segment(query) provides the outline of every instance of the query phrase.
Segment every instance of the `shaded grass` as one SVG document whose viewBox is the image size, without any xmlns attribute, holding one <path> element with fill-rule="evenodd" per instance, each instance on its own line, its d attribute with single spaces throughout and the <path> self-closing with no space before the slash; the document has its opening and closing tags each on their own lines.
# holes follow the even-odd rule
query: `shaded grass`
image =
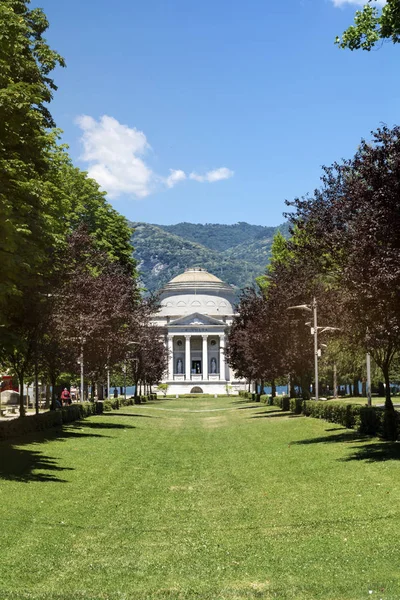
<svg viewBox="0 0 400 600">
<path fill-rule="evenodd" d="M 0 471 L 1 529 L 0 599 L 167 599 L 236 600 L 252 598 L 351 600 L 373 597 L 394 600 L 400 598 L 400 575 L 397 565 L 399 549 L 396 532 L 400 525 L 399 444 L 363 438 L 354 432 L 314 419 L 294 418 L 271 407 L 250 406 L 247 411 L 233 398 L 204 399 L 173 400 L 123 409 L 123 414 L 111 413 L 63 428 L 60 432 L 18 440 L 13 444 L 0 444 L 1 462 L 9 466 Z"/>
</svg>

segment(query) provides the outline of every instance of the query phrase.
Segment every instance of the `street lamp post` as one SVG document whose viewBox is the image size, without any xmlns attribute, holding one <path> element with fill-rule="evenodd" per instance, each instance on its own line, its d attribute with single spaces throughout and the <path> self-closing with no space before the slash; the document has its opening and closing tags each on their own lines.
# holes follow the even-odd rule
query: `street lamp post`
<svg viewBox="0 0 400 600">
<path fill-rule="evenodd" d="M 333 366 L 333 380 L 334 394 L 334 398 L 337 399 L 338 395 L 337 376 L 337 368 L 336 361 Z"/>
<path fill-rule="evenodd" d="M 371 366 L 370 353 L 367 353 L 366 356 L 367 379 L 367 400 L 368 406 L 372 406 L 371 389 Z"/>
<path fill-rule="evenodd" d="M 110 397 L 110 370 L 108 364 L 107 366 L 107 399 L 111 398 Z"/>
<path fill-rule="evenodd" d="M 318 334 L 317 311 L 317 302 L 314 296 L 312 304 L 313 315 L 314 331 L 314 355 L 315 377 L 315 399 L 318 400 L 319 398 L 319 385 L 318 362 Z"/>
<path fill-rule="evenodd" d="M 126 364 L 123 365 L 124 379 L 124 399 L 126 402 L 126 372 L 127 368 Z"/>
<path fill-rule="evenodd" d="M 317 301 L 315 297 L 314 297 L 311 305 L 304 304 L 288 307 L 288 311 L 289 310 L 297 309 L 306 310 L 313 313 L 313 325 L 311 328 L 311 333 L 314 337 L 314 359 L 315 381 L 315 399 L 318 400 L 319 398 L 319 384 L 318 361 L 319 354 L 318 343 L 318 329 L 322 333 L 329 331 L 333 331 L 341 329 L 337 327 L 323 326 L 318 326 L 317 311 Z M 311 321 L 305 324 L 311 326 Z"/>
<path fill-rule="evenodd" d="M 313 327 L 311 328 L 311 332 L 314 336 L 314 357 L 315 379 L 315 396 L 318 401 L 318 336 L 317 313 L 317 304 L 315 296 L 311 306 L 306 304 L 299 305 L 288 307 L 288 310 L 299 309 L 308 311 L 313 313 Z"/>
<path fill-rule="evenodd" d="M 83 402 L 84 400 L 84 366 L 83 347 L 83 343 L 81 346 L 81 352 L 80 356 L 78 360 L 78 364 L 80 365 L 80 380 L 81 378 L 80 387 L 80 401 Z"/>
</svg>

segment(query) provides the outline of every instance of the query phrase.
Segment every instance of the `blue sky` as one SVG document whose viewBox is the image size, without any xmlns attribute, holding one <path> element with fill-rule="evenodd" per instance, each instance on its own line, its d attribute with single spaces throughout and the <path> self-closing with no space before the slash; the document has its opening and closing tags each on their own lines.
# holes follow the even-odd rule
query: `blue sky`
<svg viewBox="0 0 400 600">
<path fill-rule="evenodd" d="M 384 44 L 379 50 L 368 53 L 339 50 L 332 42 L 352 21 L 357 3 L 340 0 L 200 0 L 32 0 L 32 6 L 42 6 L 50 21 L 48 42 L 66 58 L 68 68 L 56 70 L 55 78 L 59 88 L 50 109 L 63 132 L 74 162 L 94 176 L 108 192 L 111 204 L 131 220 L 167 224 L 181 221 L 232 223 L 240 221 L 273 226 L 283 222 L 284 200 L 306 194 L 318 186 L 322 165 L 353 154 L 361 138 L 384 122 L 391 126 L 399 123 L 400 82 L 397 75 L 400 56 L 400 47 Z"/>
</svg>

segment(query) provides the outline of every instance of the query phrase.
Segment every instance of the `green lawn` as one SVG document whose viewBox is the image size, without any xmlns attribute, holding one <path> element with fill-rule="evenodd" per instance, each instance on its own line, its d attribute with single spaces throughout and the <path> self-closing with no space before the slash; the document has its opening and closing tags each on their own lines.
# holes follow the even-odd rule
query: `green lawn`
<svg viewBox="0 0 400 600">
<path fill-rule="evenodd" d="M 0 600 L 69 600 L 73 599 L 146 600 L 158 599 L 235 600 L 243 599 L 340 600 L 371 599 L 396 600 L 400 599 L 400 445 L 359 438 L 354 432 L 314 419 L 291 416 L 274 408 L 230 398 L 164 400 L 109 413 L 66 428 L 58 435 L 49 433 L 16 442 L 0 444 L 0 557 Z"/>
<path fill-rule="evenodd" d="M 330 398 L 328 402 L 346 402 L 354 404 L 358 404 L 367 405 L 367 398 L 362 396 L 358 397 L 353 397 L 347 396 L 345 397 L 340 397 L 337 399 Z M 373 396 L 371 399 L 373 405 L 385 405 L 385 397 L 381 397 Z M 400 404 L 400 396 L 392 396 L 393 404 Z"/>
</svg>

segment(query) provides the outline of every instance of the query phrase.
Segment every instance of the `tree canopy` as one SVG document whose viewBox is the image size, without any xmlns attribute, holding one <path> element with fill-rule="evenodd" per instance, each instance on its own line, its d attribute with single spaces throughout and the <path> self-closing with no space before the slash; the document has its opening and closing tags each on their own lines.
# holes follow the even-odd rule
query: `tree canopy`
<svg viewBox="0 0 400 600">
<path fill-rule="evenodd" d="M 356 11 L 353 24 L 343 33 L 341 38 L 337 37 L 335 42 L 342 48 L 347 48 L 351 50 L 355 50 L 360 49 L 369 51 L 377 45 L 381 41 L 386 40 L 391 40 L 394 44 L 400 42 L 400 0 L 387 0 L 387 2 L 381 9 L 376 6 L 376 0 L 370 0 L 361 10 Z"/>
</svg>

